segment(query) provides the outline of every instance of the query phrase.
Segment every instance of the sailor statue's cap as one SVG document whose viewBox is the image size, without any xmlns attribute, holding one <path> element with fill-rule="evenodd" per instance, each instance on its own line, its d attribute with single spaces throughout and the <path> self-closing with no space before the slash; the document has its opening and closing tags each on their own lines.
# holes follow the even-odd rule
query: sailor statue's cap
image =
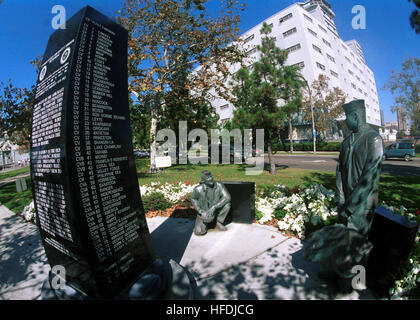
<svg viewBox="0 0 420 320">
<path fill-rule="evenodd" d="M 360 111 L 365 111 L 365 100 L 361 99 L 357 100 L 354 100 L 350 102 L 343 105 L 343 108 L 346 114 L 347 114 L 353 111 L 357 111 L 362 110 Z"/>
</svg>

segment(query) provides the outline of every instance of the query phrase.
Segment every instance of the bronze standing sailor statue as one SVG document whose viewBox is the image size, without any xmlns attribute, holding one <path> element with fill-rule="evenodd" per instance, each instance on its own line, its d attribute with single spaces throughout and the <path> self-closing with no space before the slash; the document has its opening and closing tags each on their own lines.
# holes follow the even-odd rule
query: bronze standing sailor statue
<svg viewBox="0 0 420 320">
<path fill-rule="evenodd" d="M 320 276 L 326 278 L 337 278 L 343 289 L 350 290 L 350 279 L 356 275 L 351 270 L 357 265 L 366 266 L 367 260 L 373 245 L 367 240 L 371 226 L 374 213 L 378 200 L 378 191 L 383 152 L 383 142 L 381 136 L 366 123 L 366 113 L 364 100 L 355 100 L 342 106 L 346 115 L 346 123 L 351 133 L 342 143 L 336 173 L 336 187 L 335 200 L 338 207 L 338 223 L 334 225 L 325 227 L 313 233 L 308 237 L 304 255 L 306 260 L 320 262 L 323 268 Z"/>
</svg>

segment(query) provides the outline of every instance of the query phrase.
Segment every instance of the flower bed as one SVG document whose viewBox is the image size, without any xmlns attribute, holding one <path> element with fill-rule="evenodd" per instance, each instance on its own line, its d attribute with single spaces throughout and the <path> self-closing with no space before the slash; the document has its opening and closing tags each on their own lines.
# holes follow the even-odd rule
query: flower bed
<svg viewBox="0 0 420 320">
<path fill-rule="evenodd" d="M 409 219 L 417 222 L 419 226 L 417 232 L 413 248 L 406 262 L 401 267 L 401 273 L 402 275 L 400 279 L 396 281 L 394 287 L 389 290 L 390 299 L 400 300 L 407 299 L 420 299 L 420 218 L 419 211 L 417 211 L 417 215 L 408 212 L 407 208 L 401 206 L 398 208 L 389 206 L 384 203 L 380 204 L 390 210 L 405 216 Z"/>
<path fill-rule="evenodd" d="M 327 225 L 334 223 L 337 219 L 337 209 L 333 202 L 334 200 L 334 192 L 318 184 L 313 184 L 305 188 L 297 187 L 290 189 L 283 185 L 277 185 L 259 190 L 257 188 L 256 203 L 256 220 L 263 224 L 273 220 L 280 230 L 288 234 L 292 234 L 300 239 L 304 239 L 305 235 Z"/>
</svg>

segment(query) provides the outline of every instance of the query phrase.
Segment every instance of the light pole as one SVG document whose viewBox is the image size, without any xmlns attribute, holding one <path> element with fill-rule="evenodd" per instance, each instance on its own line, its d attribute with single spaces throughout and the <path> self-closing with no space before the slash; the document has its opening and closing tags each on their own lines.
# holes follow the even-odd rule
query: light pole
<svg viewBox="0 0 420 320">
<path fill-rule="evenodd" d="M 316 154 L 316 133 L 315 129 L 314 116 L 313 107 L 311 90 L 309 85 L 306 79 L 304 79 L 305 83 L 308 88 L 310 102 L 311 112 L 312 121 L 313 145 L 313 153 Z"/>
</svg>

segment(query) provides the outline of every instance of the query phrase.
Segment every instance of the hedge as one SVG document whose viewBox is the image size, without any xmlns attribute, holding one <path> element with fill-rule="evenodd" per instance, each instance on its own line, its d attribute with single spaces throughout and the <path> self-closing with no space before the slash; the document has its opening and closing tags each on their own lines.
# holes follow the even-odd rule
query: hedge
<svg viewBox="0 0 420 320">
<path fill-rule="evenodd" d="M 319 151 L 339 151 L 341 144 L 341 142 L 320 142 L 316 144 L 316 150 Z M 313 143 L 309 142 L 305 142 L 301 143 L 294 143 L 293 148 L 294 146 L 294 151 L 313 151 Z M 279 144 L 275 146 L 274 150 L 277 151 L 290 151 L 290 143 L 285 143 L 283 144 Z"/>
</svg>

